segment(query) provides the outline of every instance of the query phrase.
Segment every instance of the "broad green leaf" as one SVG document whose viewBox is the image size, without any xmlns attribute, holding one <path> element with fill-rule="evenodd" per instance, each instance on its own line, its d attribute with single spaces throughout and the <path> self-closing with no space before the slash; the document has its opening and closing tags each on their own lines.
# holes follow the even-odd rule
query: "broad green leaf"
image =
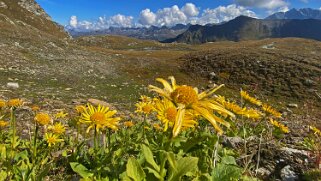
<svg viewBox="0 0 321 181">
<path fill-rule="evenodd" d="M 86 167 L 81 164 L 77 162 L 71 162 L 70 165 L 73 171 L 77 173 L 83 178 L 88 178 L 93 176 L 93 172 L 92 174 Z"/>
<path fill-rule="evenodd" d="M 155 170 L 155 171 L 159 172 L 160 170 L 160 168 L 155 161 L 153 157 L 153 154 L 149 147 L 147 147 L 147 146 L 143 144 L 144 145 L 141 145 L 143 153 L 144 156 L 148 164 L 149 163 Z"/>
<path fill-rule="evenodd" d="M 126 166 L 126 170 L 127 176 L 134 180 L 135 181 L 140 181 L 144 180 L 145 176 L 145 174 L 142 168 L 136 159 L 131 157 L 131 159 L 130 157 Z"/>
<path fill-rule="evenodd" d="M 187 140 L 183 145 L 182 143 L 182 148 L 184 152 L 184 153 L 188 153 L 190 150 L 191 149 L 195 147 L 195 146 L 203 141 L 207 138 L 211 138 L 212 136 L 212 135 L 208 133 L 205 133 L 200 136 L 196 137 L 194 137 L 192 138 Z"/>
<path fill-rule="evenodd" d="M 198 158 L 194 157 L 186 157 L 179 159 L 177 162 L 177 169 L 176 171 L 172 170 L 169 178 L 168 181 L 176 181 L 180 180 L 182 176 L 186 175 L 187 173 L 192 171 L 198 168 L 197 164 L 198 162 Z"/>
<path fill-rule="evenodd" d="M 1 171 L 0 174 L 0 181 L 5 181 L 7 176 L 7 173 L 5 171 Z"/>
<path fill-rule="evenodd" d="M 175 172 L 177 171 L 177 163 L 175 159 L 175 156 L 173 152 L 167 152 L 167 160 L 168 160 L 170 165 Z"/>
<path fill-rule="evenodd" d="M 39 180 L 43 180 L 44 177 L 47 176 L 48 173 L 50 169 L 50 166 L 52 165 L 48 164 L 47 164 L 43 170 L 38 174 L 37 179 Z"/>
<path fill-rule="evenodd" d="M 235 158 L 232 156 L 225 156 L 223 157 L 222 158 L 221 162 L 222 164 L 233 165 L 237 165 L 236 162 Z"/>
<path fill-rule="evenodd" d="M 239 168 L 239 167 L 232 165 L 228 165 L 220 163 L 215 168 L 212 173 L 212 181 L 238 181 L 242 174 L 242 169 Z"/>
</svg>

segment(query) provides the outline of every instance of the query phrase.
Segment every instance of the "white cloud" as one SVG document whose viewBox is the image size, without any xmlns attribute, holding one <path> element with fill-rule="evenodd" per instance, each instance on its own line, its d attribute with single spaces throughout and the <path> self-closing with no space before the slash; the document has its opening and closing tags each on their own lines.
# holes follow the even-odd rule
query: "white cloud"
<svg viewBox="0 0 321 181">
<path fill-rule="evenodd" d="M 131 16 L 126 16 L 119 14 L 116 15 L 111 17 L 110 18 L 107 22 L 107 23 L 109 26 L 118 27 L 132 27 L 133 25 L 133 19 L 135 19 Z"/>
<path fill-rule="evenodd" d="M 304 3 L 309 3 L 309 0 L 299 0 Z"/>
<path fill-rule="evenodd" d="M 74 29 L 80 31 L 85 31 L 106 29 L 110 27 L 133 27 L 152 26 L 150 25 L 159 26 L 173 26 L 177 24 L 199 24 L 218 23 L 231 20 L 238 16 L 243 15 L 252 17 L 256 17 L 256 14 L 252 11 L 244 7 L 239 5 L 233 4 L 226 6 L 220 6 L 214 9 L 204 9 L 201 14 L 200 11 L 201 11 L 198 7 L 191 3 L 187 3 L 181 8 L 176 5 L 160 9 L 154 12 L 149 9 L 145 9 L 141 11 L 139 17 L 135 22 L 133 16 L 127 16 L 119 14 L 109 17 L 100 17 L 94 21 L 79 21 L 76 16 L 71 16 L 68 26 L 65 27 L 68 29 Z"/>
<path fill-rule="evenodd" d="M 279 8 L 283 7 L 288 6 L 288 3 L 284 0 L 235 0 L 236 3 L 242 6 L 253 8 L 261 8 L 270 10 Z"/>
<path fill-rule="evenodd" d="M 279 12 L 285 12 L 289 11 L 289 8 L 286 6 L 280 8 L 276 11 Z"/>
<path fill-rule="evenodd" d="M 156 14 L 157 15 L 156 24 L 156 25 L 161 26 L 170 26 L 181 23 L 186 23 L 187 17 L 183 11 L 181 11 L 177 5 L 175 5 L 170 8 L 166 8 L 158 10 Z"/>
<path fill-rule="evenodd" d="M 182 7 L 182 11 L 186 14 L 184 15 L 192 17 L 194 16 L 198 16 L 199 12 L 199 10 L 194 4 L 190 3 L 186 3 L 185 6 Z"/>
<path fill-rule="evenodd" d="M 69 23 L 69 25 L 75 28 L 76 27 L 77 27 L 78 22 L 77 17 L 78 16 L 71 16 Z"/>
<path fill-rule="evenodd" d="M 131 27 L 134 25 L 133 20 L 134 18 L 131 16 L 127 16 L 119 14 L 113 16 L 108 18 L 104 17 L 99 17 L 98 20 L 94 21 L 78 21 L 77 17 L 75 16 L 71 16 L 69 23 L 69 24 L 67 27 L 67 28 L 72 29 L 74 29 L 78 31 L 85 31 L 105 29 L 111 27 Z"/>
<path fill-rule="evenodd" d="M 139 20 L 138 22 L 145 26 L 155 25 L 156 26 L 172 26 L 176 24 L 184 24 L 192 22 L 199 14 L 199 8 L 197 8 L 194 4 L 190 3 L 186 3 L 182 8 L 180 8 L 176 5 L 157 10 L 156 12 L 153 12 L 149 9 L 142 10 L 140 14 Z"/>
<path fill-rule="evenodd" d="M 150 9 L 144 9 L 146 10 L 142 10 L 140 14 L 139 20 L 139 24 L 140 23 L 143 25 L 151 25 L 155 24 L 156 20 L 156 14 L 150 11 Z"/>
<path fill-rule="evenodd" d="M 243 15 L 251 17 L 256 17 L 256 14 L 252 11 L 249 10 L 244 7 L 235 5 L 236 4 L 231 4 L 233 5 L 224 6 L 220 6 L 214 9 L 205 9 L 202 14 L 202 16 L 198 19 L 197 23 L 202 25 L 210 23 L 218 23 L 231 20 L 238 16 Z"/>
</svg>

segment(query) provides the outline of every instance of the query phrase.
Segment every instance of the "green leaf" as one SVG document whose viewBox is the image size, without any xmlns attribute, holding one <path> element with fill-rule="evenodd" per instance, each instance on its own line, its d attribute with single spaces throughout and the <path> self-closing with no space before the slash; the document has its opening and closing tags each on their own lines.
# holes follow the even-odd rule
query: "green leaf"
<svg viewBox="0 0 321 181">
<path fill-rule="evenodd" d="M 129 158 L 128 162 L 126 166 L 126 170 L 127 176 L 134 180 L 135 181 L 140 181 L 144 180 L 145 176 L 145 174 L 142 168 L 138 162 L 135 158 Z"/>
<path fill-rule="evenodd" d="M 38 174 L 37 179 L 38 180 L 40 181 L 45 179 L 42 179 L 46 176 L 47 176 L 48 173 L 50 169 L 50 166 L 52 165 L 48 164 L 47 164 L 43 170 Z"/>
<path fill-rule="evenodd" d="M 236 162 L 235 158 L 232 156 L 225 156 L 223 157 L 222 158 L 221 162 L 222 164 L 233 165 L 237 165 Z"/>
<path fill-rule="evenodd" d="M 159 172 L 160 170 L 160 168 L 155 161 L 153 157 L 153 154 L 149 147 L 147 147 L 147 146 L 143 144 L 144 145 L 141 145 L 143 153 L 144 156 L 148 164 L 149 163 L 153 168 L 154 170 L 155 168 L 155 171 Z"/>
<path fill-rule="evenodd" d="M 186 153 L 187 153 L 193 148 L 197 145 L 202 142 L 207 138 L 211 138 L 212 136 L 212 135 L 208 133 L 205 133 L 197 137 L 192 137 L 192 138 L 187 140 L 182 146 L 183 152 Z"/>
<path fill-rule="evenodd" d="M 171 170 L 171 173 L 169 178 L 168 181 L 176 181 L 180 180 L 181 177 L 187 174 L 187 173 L 192 171 L 198 168 L 197 163 L 198 165 L 198 158 L 194 157 L 186 157 L 179 159 L 177 162 L 177 170 Z"/>
<path fill-rule="evenodd" d="M 5 181 L 7 177 L 7 175 L 6 171 L 1 171 L 0 174 L 0 181 Z"/>
<path fill-rule="evenodd" d="M 239 168 L 239 167 L 232 165 L 228 165 L 220 163 L 214 169 L 212 173 L 212 181 L 238 181 L 242 174 L 242 169 Z"/>
<path fill-rule="evenodd" d="M 71 162 L 70 165 L 73 171 L 77 173 L 83 178 L 88 178 L 93 176 L 93 172 L 92 174 L 86 167 L 81 164 L 77 162 Z"/>
<path fill-rule="evenodd" d="M 168 160 L 170 165 L 175 172 L 177 171 L 177 163 L 175 159 L 175 156 L 173 152 L 168 152 L 167 154 L 167 158 Z"/>
</svg>

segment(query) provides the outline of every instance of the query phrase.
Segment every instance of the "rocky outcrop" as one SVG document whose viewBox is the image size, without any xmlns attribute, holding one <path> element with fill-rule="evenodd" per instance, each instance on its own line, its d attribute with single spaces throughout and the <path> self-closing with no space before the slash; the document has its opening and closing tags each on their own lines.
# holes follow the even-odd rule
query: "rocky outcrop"
<svg viewBox="0 0 321 181">
<path fill-rule="evenodd" d="M 52 20 L 51 18 L 34 0 L 20 0 L 18 3 L 19 5 L 35 15 L 44 17 L 46 19 L 51 21 Z"/>
</svg>

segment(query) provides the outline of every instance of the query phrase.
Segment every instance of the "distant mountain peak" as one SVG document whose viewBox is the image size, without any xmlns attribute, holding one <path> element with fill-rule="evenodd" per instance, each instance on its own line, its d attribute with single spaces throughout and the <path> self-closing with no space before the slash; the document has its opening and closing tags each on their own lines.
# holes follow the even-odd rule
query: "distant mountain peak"
<svg viewBox="0 0 321 181">
<path fill-rule="evenodd" d="M 305 8 L 297 9 L 293 8 L 286 12 L 278 12 L 271 15 L 266 18 L 267 19 L 321 19 L 321 10 L 319 9 Z"/>
</svg>

